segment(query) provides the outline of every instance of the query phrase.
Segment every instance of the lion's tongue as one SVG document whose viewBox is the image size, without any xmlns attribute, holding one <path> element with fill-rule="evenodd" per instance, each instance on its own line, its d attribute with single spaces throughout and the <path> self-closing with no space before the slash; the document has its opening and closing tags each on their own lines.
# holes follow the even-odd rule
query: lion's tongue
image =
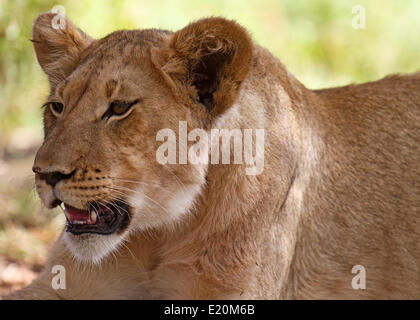
<svg viewBox="0 0 420 320">
<path fill-rule="evenodd" d="M 67 218 L 70 223 L 89 224 L 94 224 L 96 221 L 96 214 L 93 212 L 89 213 L 88 211 L 78 209 L 66 204 L 64 204 L 65 209 L 64 211 Z"/>
</svg>

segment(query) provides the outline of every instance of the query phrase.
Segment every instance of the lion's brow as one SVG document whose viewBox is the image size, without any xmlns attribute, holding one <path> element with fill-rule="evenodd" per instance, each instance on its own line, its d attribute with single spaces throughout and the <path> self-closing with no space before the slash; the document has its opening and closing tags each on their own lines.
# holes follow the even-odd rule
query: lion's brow
<svg viewBox="0 0 420 320">
<path fill-rule="evenodd" d="M 69 113 L 76 109 L 77 106 L 87 91 L 92 78 L 92 74 L 91 72 L 86 81 L 79 82 L 78 85 L 80 86 L 79 89 L 81 89 L 80 93 L 74 103 L 71 104 L 71 107 L 69 104 L 69 109 L 68 111 Z M 70 101 L 68 100 L 70 99 L 69 96 L 66 102 L 65 100 L 65 104 L 68 105 Z"/>
<path fill-rule="evenodd" d="M 112 94 L 116 88 L 118 83 L 118 81 L 114 79 L 110 79 L 112 80 L 107 81 L 105 85 L 105 94 L 107 98 L 110 98 Z"/>
<path fill-rule="evenodd" d="M 59 96 L 62 97 L 63 97 L 63 93 L 65 88 L 69 81 L 67 80 L 69 79 L 65 79 L 61 85 L 59 86 L 57 91 L 56 91 Z"/>
</svg>

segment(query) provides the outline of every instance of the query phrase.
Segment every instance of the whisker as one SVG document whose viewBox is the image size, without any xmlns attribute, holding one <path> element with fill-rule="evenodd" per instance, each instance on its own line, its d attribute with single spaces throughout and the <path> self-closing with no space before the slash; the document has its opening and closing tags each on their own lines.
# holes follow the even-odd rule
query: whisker
<svg viewBox="0 0 420 320">
<path fill-rule="evenodd" d="M 131 180 L 118 178 L 116 177 L 109 177 L 113 180 L 114 180 L 131 183 L 135 184 L 148 186 L 152 186 L 152 184 L 142 181 Z M 167 168 L 164 168 L 176 178 L 178 183 L 183 190 L 185 196 L 185 194 L 186 187 L 185 186 L 177 175 L 173 172 Z M 169 190 L 165 190 L 168 192 L 172 194 L 175 194 L 175 192 Z M 132 189 L 128 188 L 126 188 L 133 192 L 136 192 Z M 115 185 L 115 186 L 119 187 L 124 188 L 123 186 Z"/>
<path fill-rule="evenodd" d="M 144 193 L 140 193 L 139 191 L 133 190 L 129 188 L 118 186 L 114 185 L 115 188 L 110 187 L 106 187 L 120 192 L 122 191 L 120 190 L 132 192 L 135 194 L 140 195 L 145 197 L 150 201 L 157 205 L 158 206 L 168 214 L 170 214 L 169 213 L 166 208 L 165 208 L 160 204 L 156 201 L 148 196 Z"/>
<path fill-rule="evenodd" d="M 126 213 L 128 213 L 128 211 L 120 206 L 116 203 L 114 202 L 110 202 L 111 207 L 112 205 L 122 216 L 121 211 L 122 211 Z"/>
<path fill-rule="evenodd" d="M 182 190 L 184 194 L 184 198 L 186 196 L 186 192 L 187 188 L 186 189 L 185 185 L 177 175 L 171 170 L 165 166 L 162 166 L 162 168 L 163 168 L 173 175 L 176 179 L 178 183 L 181 187 Z"/>
<path fill-rule="evenodd" d="M 111 180 L 115 180 L 125 182 L 140 184 L 145 185 L 150 185 L 149 183 L 142 181 L 131 180 L 118 178 L 114 177 L 110 177 Z"/>
<path fill-rule="evenodd" d="M 113 211 L 107 204 L 99 200 L 97 200 L 97 201 L 99 205 L 104 207 L 108 210 L 111 211 Z M 117 209 L 117 213 L 121 215 L 122 215 L 120 211 L 116 208 Z M 112 205 L 112 202 L 108 203 Z"/>
<path fill-rule="evenodd" d="M 99 217 L 99 214 L 95 207 L 96 206 L 92 206 L 92 208 L 94 211 L 97 217 Z"/>
<path fill-rule="evenodd" d="M 114 197 L 118 198 L 118 201 L 123 203 L 124 204 L 128 206 L 130 206 L 130 204 L 125 200 L 120 197 L 122 196 L 126 197 L 127 195 L 127 194 L 115 189 L 113 190 L 109 187 L 105 187 L 111 190 L 110 192 L 111 196 L 116 196 Z M 115 207 L 117 206 L 119 208 L 125 212 L 127 212 L 127 210 L 123 208 L 116 203 L 114 202 L 110 202 L 111 205 Z"/>
<path fill-rule="evenodd" d="M 116 197 L 120 197 L 120 194 L 124 194 L 122 192 L 115 190 L 111 190 L 110 193 L 113 197 L 115 195 Z M 153 214 L 153 213 L 148 206 L 145 206 L 144 209 L 146 209 L 149 213 Z M 130 204 L 124 200 L 120 198 L 119 198 L 121 202 L 125 203 L 128 206 L 130 206 Z"/>
</svg>

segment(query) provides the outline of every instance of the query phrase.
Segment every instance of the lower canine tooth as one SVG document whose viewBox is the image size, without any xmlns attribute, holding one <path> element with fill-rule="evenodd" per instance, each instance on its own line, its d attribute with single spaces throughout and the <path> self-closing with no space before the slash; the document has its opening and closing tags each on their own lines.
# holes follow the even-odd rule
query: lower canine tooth
<svg viewBox="0 0 420 320">
<path fill-rule="evenodd" d="M 96 223 L 97 216 L 95 212 L 92 211 L 90 215 L 90 219 L 93 224 Z"/>
</svg>

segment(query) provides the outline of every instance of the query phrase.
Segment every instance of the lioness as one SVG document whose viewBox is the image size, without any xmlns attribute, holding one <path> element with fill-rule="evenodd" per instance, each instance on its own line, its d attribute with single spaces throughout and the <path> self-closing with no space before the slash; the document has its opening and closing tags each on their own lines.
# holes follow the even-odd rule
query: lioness
<svg viewBox="0 0 420 320">
<path fill-rule="evenodd" d="M 64 27 L 53 26 L 53 13 L 39 15 L 33 27 L 33 42 L 39 64 L 48 76 L 51 92 L 44 111 L 45 139 L 36 156 L 33 168 L 37 192 L 47 208 L 63 206 L 67 221 L 66 227 L 53 249 L 43 272 L 31 285 L 10 295 L 14 299 L 103 299 L 116 298 L 213 299 L 420 298 L 420 74 L 387 77 L 376 82 L 322 90 L 308 90 L 270 53 L 252 42 L 247 32 L 235 22 L 219 18 L 201 19 L 174 33 L 156 29 L 115 32 L 100 40 L 92 39 L 66 19 Z M 186 121 L 188 130 L 199 128 L 209 132 L 214 129 L 264 129 L 264 169 L 258 174 L 246 174 L 247 164 L 191 163 L 163 164 L 156 160 L 157 149 L 163 145 L 156 135 L 164 127 L 178 133 L 179 121 Z M 65 271 L 65 288 L 54 286 L 55 266 L 62 266 Z"/>
</svg>

